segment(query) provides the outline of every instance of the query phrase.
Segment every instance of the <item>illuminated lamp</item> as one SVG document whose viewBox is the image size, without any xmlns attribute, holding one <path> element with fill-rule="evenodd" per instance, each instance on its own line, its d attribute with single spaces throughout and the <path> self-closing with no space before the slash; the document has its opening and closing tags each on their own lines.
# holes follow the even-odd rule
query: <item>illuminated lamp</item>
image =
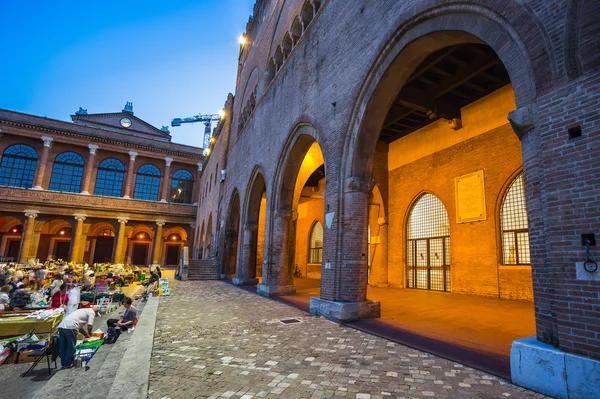
<svg viewBox="0 0 600 399">
<path fill-rule="evenodd" d="M 12 231 L 13 233 L 17 233 L 18 229 L 17 228 L 13 228 Z"/>
<path fill-rule="evenodd" d="M 64 230 L 60 230 L 59 234 L 61 235 L 65 235 L 65 231 Z"/>
<path fill-rule="evenodd" d="M 140 233 L 138 236 L 138 238 L 143 239 L 144 237 L 144 233 Z"/>
<path fill-rule="evenodd" d="M 221 119 L 225 118 L 226 112 L 225 114 L 225 109 L 224 111 L 223 109 L 219 111 L 219 114 Z"/>
<path fill-rule="evenodd" d="M 172 240 L 176 240 L 177 238 L 174 234 L 171 238 Z"/>
<path fill-rule="evenodd" d="M 216 141 L 216 138 L 215 137 L 211 137 L 210 141 L 213 145 Z"/>
<path fill-rule="evenodd" d="M 248 41 L 246 36 L 245 34 L 241 34 L 239 38 L 239 43 L 241 46 L 245 46 L 246 45 Z"/>
<path fill-rule="evenodd" d="M 103 232 L 103 236 L 107 236 L 109 234 L 106 232 L 107 231 Z"/>
</svg>

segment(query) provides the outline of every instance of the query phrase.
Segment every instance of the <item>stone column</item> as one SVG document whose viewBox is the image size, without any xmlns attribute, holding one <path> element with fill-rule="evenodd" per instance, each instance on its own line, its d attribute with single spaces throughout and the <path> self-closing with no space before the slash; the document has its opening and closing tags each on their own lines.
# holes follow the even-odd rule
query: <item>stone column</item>
<svg viewBox="0 0 600 399">
<path fill-rule="evenodd" d="M 86 218 L 86 216 L 81 214 L 77 214 L 74 216 L 76 223 L 72 240 L 70 261 L 74 263 L 82 263 L 82 253 L 81 248 L 83 244 L 83 222 Z"/>
<path fill-rule="evenodd" d="M 203 167 L 203 166 L 202 162 L 198 162 L 197 176 L 195 181 L 194 184 L 192 195 L 192 201 L 193 205 L 198 205 L 199 197 L 199 196 L 201 189 L 200 184 Z"/>
<path fill-rule="evenodd" d="M 271 261 L 264 265 L 263 270 L 263 284 L 258 285 L 257 293 L 264 296 L 269 296 L 290 295 L 295 294 L 295 288 L 293 285 L 293 273 L 292 266 L 289 261 L 289 236 L 292 213 L 292 209 L 279 209 L 274 212 L 273 219 L 273 230 L 269 256 Z"/>
<path fill-rule="evenodd" d="M 133 190 L 134 181 L 134 176 L 135 160 L 138 153 L 133 151 L 129 151 L 130 159 L 126 182 L 125 193 L 123 198 L 127 199 L 131 198 Z"/>
<path fill-rule="evenodd" d="M 118 219 L 119 225 L 117 235 L 117 239 L 116 248 L 114 254 L 114 263 L 119 264 L 123 264 L 125 257 L 125 235 L 126 223 L 129 221 L 126 219 Z"/>
<path fill-rule="evenodd" d="M 160 202 L 168 202 L 167 199 L 170 195 L 169 189 L 170 187 L 170 167 L 173 160 L 174 159 L 170 157 L 166 157 L 165 160 L 165 168 L 164 175 L 162 183 L 161 191 Z"/>
<path fill-rule="evenodd" d="M 161 265 L 163 244 L 163 227 L 167 221 L 163 220 L 157 220 L 156 223 L 155 235 L 154 237 L 153 259 L 151 267 L 159 266 Z"/>
<path fill-rule="evenodd" d="M 27 262 L 30 252 L 31 245 L 35 228 L 35 220 L 38 216 L 39 212 L 36 210 L 26 210 L 25 215 L 27 219 L 24 230 L 22 234 L 22 239 L 20 251 L 19 256 L 19 263 L 23 264 Z"/>
<path fill-rule="evenodd" d="M 88 144 L 89 152 L 89 156 L 86 165 L 85 169 L 84 176 L 83 188 L 81 194 L 86 195 L 90 195 L 89 189 L 90 191 L 91 178 L 92 172 L 94 168 L 94 164 L 96 152 L 97 148 L 98 150 L 98 145 L 92 144 Z"/>
<path fill-rule="evenodd" d="M 310 314 L 322 316 L 337 322 L 347 322 L 380 316 L 380 303 L 366 300 L 368 272 L 368 253 L 367 249 L 368 219 L 368 205 L 369 195 L 373 187 L 373 182 L 364 180 L 356 177 L 346 179 L 343 196 L 343 209 L 340 230 L 342 235 L 341 246 L 336 252 L 340 254 L 334 265 L 325 265 L 325 269 L 332 268 L 330 273 L 326 273 L 332 277 L 333 285 L 325 289 L 322 280 L 321 298 L 311 297 L 310 302 Z M 327 279 L 324 269 L 323 280 Z"/>
<path fill-rule="evenodd" d="M 370 284 L 376 286 L 388 286 L 388 226 L 388 221 L 387 217 L 377 218 L 378 230 L 378 236 L 371 236 L 371 249 L 372 259 L 370 279 Z"/>
<path fill-rule="evenodd" d="M 243 230 L 242 253 L 242 259 L 241 266 L 237 272 L 237 276 L 233 280 L 233 284 L 238 285 L 256 285 L 259 280 L 255 277 L 256 263 L 257 236 L 258 226 L 256 222 L 247 222 Z"/>
<path fill-rule="evenodd" d="M 47 136 L 41 136 L 44 143 L 41 156 L 37 164 L 37 171 L 35 176 L 34 185 L 32 188 L 34 190 L 41 190 L 45 189 L 42 186 L 44 179 L 48 161 L 48 157 L 53 137 Z"/>
</svg>

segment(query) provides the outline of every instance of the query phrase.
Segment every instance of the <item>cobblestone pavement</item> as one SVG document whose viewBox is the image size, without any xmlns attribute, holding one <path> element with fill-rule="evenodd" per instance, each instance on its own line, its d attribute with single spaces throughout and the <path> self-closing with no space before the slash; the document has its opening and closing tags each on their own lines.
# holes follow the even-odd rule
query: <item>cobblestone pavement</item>
<svg viewBox="0 0 600 399">
<path fill-rule="evenodd" d="M 542 398 L 546 397 L 515 386 L 485 373 L 313 316 L 291 307 L 256 295 L 219 281 L 177 281 L 172 284 L 172 296 L 161 298 L 156 325 L 149 384 L 149 398 L 167 399 L 190 398 L 336 398 L 346 397 L 360 399 L 395 398 Z M 294 318 L 300 322 L 285 324 L 280 321 Z"/>
</svg>

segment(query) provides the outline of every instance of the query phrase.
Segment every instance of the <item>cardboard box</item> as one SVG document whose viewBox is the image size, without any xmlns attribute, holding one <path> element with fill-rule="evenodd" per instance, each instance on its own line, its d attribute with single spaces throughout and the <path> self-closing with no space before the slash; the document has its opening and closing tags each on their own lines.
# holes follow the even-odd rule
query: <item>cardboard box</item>
<svg viewBox="0 0 600 399">
<path fill-rule="evenodd" d="M 28 363 L 36 361 L 39 357 L 39 353 L 38 351 L 38 355 L 33 355 L 31 354 L 35 352 L 33 351 L 24 351 L 22 352 L 18 352 L 17 357 L 17 359 L 15 363 L 21 364 L 22 363 Z"/>
</svg>

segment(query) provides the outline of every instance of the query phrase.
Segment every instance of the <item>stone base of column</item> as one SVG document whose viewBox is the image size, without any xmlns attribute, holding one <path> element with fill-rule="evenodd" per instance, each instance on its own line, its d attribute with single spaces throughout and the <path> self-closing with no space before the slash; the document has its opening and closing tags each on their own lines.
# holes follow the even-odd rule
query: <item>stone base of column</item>
<svg viewBox="0 0 600 399">
<path fill-rule="evenodd" d="M 129 199 L 131 198 L 127 195 L 125 195 L 121 198 L 125 199 Z"/>
<path fill-rule="evenodd" d="M 234 279 L 235 275 L 223 274 L 221 273 L 220 275 L 220 279 L 223 280 L 232 280 Z"/>
<path fill-rule="evenodd" d="M 160 202 L 163 203 L 167 203 L 166 199 L 161 199 Z"/>
<path fill-rule="evenodd" d="M 330 320 L 337 322 L 348 322 L 357 321 L 363 319 L 376 318 L 380 318 L 380 303 L 371 301 L 353 302 L 337 302 L 325 300 L 318 297 L 310 297 L 310 314 L 317 316 L 322 316 Z"/>
<path fill-rule="evenodd" d="M 600 390 L 600 379 L 592 377 L 600 375 L 600 361 L 577 355 L 562 352 L 558 349 L 537 340 L 535 336 L 525 338 L 513 341 L 510 358 L 510 366 L 512 383 L 558 399 L 581 399 L 594 397 Z"/>
<path fill-rule="evenodd" d="M 263 284 L 259 284 L 257 287 L 257 293 L 262 296 L 266 297 L 281 296 L 288 295 L 292 295 L 296 294 L 296 290 L 293 285 L 277 286 L 271 286 Z"/>
<path fill-rule="evenodd" d="M 40 186 L 35 186 L 30 189 L 32 190 L 36 190 L 40 191 L 39 190 L 43 191 L 44 189 Z"/>
<path fill-rule="evenodd" d="M 83 191 L 79 194 L 84 195 L 92 195 L 87 191 Z"/>
<path fill-rule="evenodd" d="M 259 280 L 256 278 L 252 278 L 234 277 L 232 281 L 234 285 L 241 286 L 248 286 L 257 285 Z"/>
</svg>

